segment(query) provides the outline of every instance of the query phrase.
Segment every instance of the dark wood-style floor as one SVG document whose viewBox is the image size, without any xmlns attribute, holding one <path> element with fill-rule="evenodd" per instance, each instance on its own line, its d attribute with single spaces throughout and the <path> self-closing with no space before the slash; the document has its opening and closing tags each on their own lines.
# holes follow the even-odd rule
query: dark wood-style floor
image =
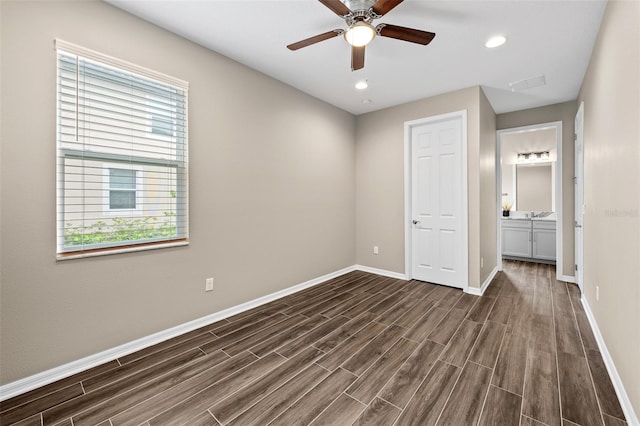
<svg viewBox="0 0 640 426">
<path fill-rule="evenodd" d="M 624 417 L 579 299 L 578 287 L 555 280 L 555 270 L 551 266 L 509 261 L 481 298 L 453 289 L 415 281 L 407 282 L 356 271 L 322 284 L 3 402 L 0 406 L 0 424 L 43 425 L 239 425 L 434 425 L 625 425 Z"/>
</svg>

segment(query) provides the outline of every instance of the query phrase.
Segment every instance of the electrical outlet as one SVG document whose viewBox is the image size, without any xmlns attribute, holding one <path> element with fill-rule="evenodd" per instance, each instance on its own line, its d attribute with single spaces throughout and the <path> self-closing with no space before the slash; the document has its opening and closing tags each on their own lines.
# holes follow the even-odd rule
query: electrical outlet
<svg viewBox="0 0 640 426">
<path fill-rule="evenodd" d="M 207 278 L 205 284 L 205 290 L 206 292 L 213 291 L 214 279 L 215 278 Z"/>
<path fill-rule="evenodd" d="M 596 301 L 599 301 L 599 286 L 596 286 Z"/>
<path fill-rule="evenodd" d="M 373 253 L 374 255 L 378 255 L 379 253 L 379 247 L 377 246 L 373 246 Z"/>
</svg>

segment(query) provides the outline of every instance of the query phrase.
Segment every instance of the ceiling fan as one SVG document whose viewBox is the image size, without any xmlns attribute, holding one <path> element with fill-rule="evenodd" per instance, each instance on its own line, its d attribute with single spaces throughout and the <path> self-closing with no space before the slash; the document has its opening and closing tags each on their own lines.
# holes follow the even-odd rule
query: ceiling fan
<svg viewBox="0 0 640 426">
<path fill-rule="evenodd" d="M 404 0 L 318 0 L 324 5 L 339 16 L 344 19 L 348 27 L 346 30 L 340 29 L 333 30 L 305 39 L 287 46 L 290 50 L 294 51 L 307 46 L 342 35 L 352 47 L 351 64 L 352 71 L 358 70 L 364 67 L 365 47 L 377 35 L 415 43 L 423 45 L 427 45 L 432 41 L 436 34 L 431 32 L 410 28 L 381 23 L 374 27 L 372 23 L 374 19 L 379 19 L 400 4 Z"/>
</svg>

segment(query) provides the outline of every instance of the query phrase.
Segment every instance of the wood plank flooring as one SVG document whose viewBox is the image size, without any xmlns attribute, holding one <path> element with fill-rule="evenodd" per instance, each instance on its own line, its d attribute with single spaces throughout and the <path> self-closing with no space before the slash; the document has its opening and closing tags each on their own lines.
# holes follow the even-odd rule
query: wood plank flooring
<svg viewBox="0 0 640 426">
<path fill-rule="evenodd" d="M 584 311 L 577 286 L 556 281 L 553 266 L 506 260 L 504 267 L 481 298 L 454 289 L 416 281 L 407 282 L 357 271 L 167 341 L 0 403 L 0 425 L 90 425 L 109 426 L 132 425 L 476 425 L 627 425 Z"/>
</svg>

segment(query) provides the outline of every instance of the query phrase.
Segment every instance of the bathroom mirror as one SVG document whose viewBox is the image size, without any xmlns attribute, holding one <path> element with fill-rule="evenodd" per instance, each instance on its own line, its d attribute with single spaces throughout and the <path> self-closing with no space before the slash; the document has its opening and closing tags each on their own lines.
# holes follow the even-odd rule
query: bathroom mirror
<svg viewBox="0 0 640 426">
<path fill-rule="evenodd" d="M 555 178 L 555 163 L 543 163 L 530 165 L 520 164 L 516 164 L 516 189 L 515 193 L 517 209 L 523 211 L 542 211 L 546 212 L 555 211 L 553 190 Z"/>
<path fill-rule="evenodd" d="M 555 190 L 557 153 L 556 144 L 556 128 L 545 128 L 529 131 L 506 133 L 501 135 L 501 204 L 511 204 L 511 211 L 532 212 L 555 212 Z M 544 153 L 547 158 L 521 161 L 520 156 L 528 157 L 532 153 Z"/>
</svg>

